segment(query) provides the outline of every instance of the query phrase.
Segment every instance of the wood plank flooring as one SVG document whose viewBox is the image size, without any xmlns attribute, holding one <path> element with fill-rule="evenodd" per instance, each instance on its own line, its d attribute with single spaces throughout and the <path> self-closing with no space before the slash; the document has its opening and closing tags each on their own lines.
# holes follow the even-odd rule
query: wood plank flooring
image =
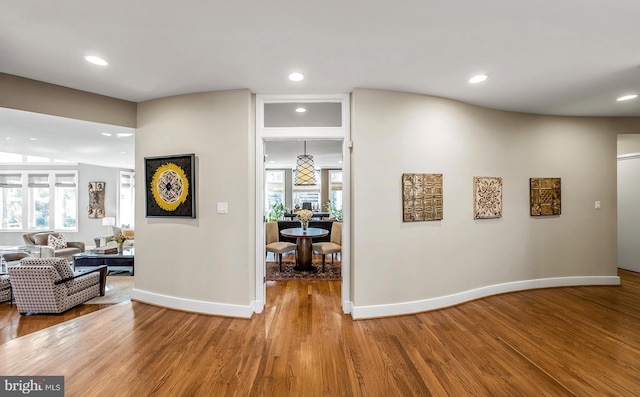
<svg viewBox="0 0 640 397">
<path fill-rule="evenodd" d="M 640 274 L 619 270 L 623 286 L 552 288 L 499 295 L 436 311 L 400 317 L 354 321 L 340 310 L 340 282 L 299 281 L 269 282 L 267 287 L 268 303 L 265 311 L 249 320 L 225 318 L 181 312 L 135 302 L 115 305 L 22 336 L 22 332 L 0 344 L 0 375 L 65 375 L 66 396 L 473 396 L 640 396 Z M 8 303 L 1 303 L 0 324 L 12 324 Z M 18 318 L 26 330 L 32 330 L 31 318 Z"/>
</svg>

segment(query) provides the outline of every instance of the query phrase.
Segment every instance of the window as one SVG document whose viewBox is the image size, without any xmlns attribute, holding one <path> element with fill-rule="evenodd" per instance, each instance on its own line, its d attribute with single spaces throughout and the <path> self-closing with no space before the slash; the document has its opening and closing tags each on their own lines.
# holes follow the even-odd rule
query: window
<svg viewBox="0 0 640 397">
<path fill-rule="evenodd" d="M 342 210 L 342 170 L 329 170 L 329 199 L 332 203 L 332 207 L 337 210 Z"/>
<path fill-rule="evenodd" d="M 23 201 L 22 174 L 17 173 L 15 174 L 0 174 L 0 219 L 1 217 L 0 229 L 5 230 L 21 230 L 23 221 Z"/>
<path fill-rule="evenodd" d="M 285 185 L 284 170 L 265 170 L 265 177 L 266 184 L 265 189 L 265 210 L 267 214 L 274 204 L 285 204 L 284 196 L 285 192 Z"/>
<path fill-rule="evenodd" d="M 77 171 L 64 171 L 60 172 L 48 171 L 12 171 L 0 174 L 0 230 L 10 230 L 14 231 L 27 230 L 49 229 L 73 231 L 77 231 L 78 208 Z"/>
<path fill-rule="evenodd" d="M 124 227 L 133 229 L 135 222 L 135 173 L 127 171 L 120 171 L 120 184 L 119 207 L 119 216 L 120 224 Z"/>
<path fill-rule="evenodd" d="M 321 174 L 319 170 L 315 170 L 316 185 L 308 186 L 296 186 L 294 183 L 292 192 L 294 205 L 300 208 L 304 208 L 305 204 L 303 203 L 311 203 L 311 210 L 318 211 L 322 209 L 321 198 Z M 293 180 L 295 180 L 295 168 L 293 171 Z"/>
</svg>

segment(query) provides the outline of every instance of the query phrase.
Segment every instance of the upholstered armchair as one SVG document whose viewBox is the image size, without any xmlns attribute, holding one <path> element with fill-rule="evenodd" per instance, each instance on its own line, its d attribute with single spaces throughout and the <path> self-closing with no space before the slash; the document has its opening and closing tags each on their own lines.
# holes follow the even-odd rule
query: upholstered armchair
<svg viewBox="0 0 640 397">
<path fill-rule="evenodd" d="M 266 222 L 266 252 L 272 252 L 278 255 L 279 264 L 280 272 L 282 272 L 282 254 L 291 251 L 296 251 L 297 245 L 290 242 L 279 241 L 279 230 L 277 222 Z"/>
<path fill-rule="evenodd" d="M 39 231 L 37 232 L 23 234 L 23 239 L 26 245 L 35 245 L 40 246 L 40 257 L 63 257 L 70 261 L 73 255 L 85 251 L 85 244 L 81 242 L 64 241 L 64 246 L 56 246 L 58 247 L 49 246 L 49 234 L 59 239 L 62 235 L 59 233 L 52 231 Z"/>
<path fill-rule="evenodd" d="M 1 275 L 0 276 L 0 302 L 4 302 L 10 300 L 11 298 L 11 286 L 9 280 L 9 275 L 5 274 Z"/>
<path fill-rule="evenodd" d="M 333 222 L 330 234 L 330 242 L 320 242 L 312 244 L 312 250 L 321 254 L 322 254 L 322 272 L 324 272 L 325 266 L 325 258 L 327 254 L 331 254 L 332 264 L 334 263 L 334 254 L 341 252 L 342 222 Z"/>
<path fill-rule="evenodd" d="M 19 251 L 0 251 L 0 261 L 2 261 L 2 272 L 8 272 L 8 268 L 19 264 L 19 261 L 23 258 L 31 256 L 27 252 Z M 11 297 L 11 287 L 9 278 L 9 274 L 0 274 L 0 302 L 10 301 Z"/>
<path fill-rule="evenodd" d="M 113 235 L 106 238 L 106 242 L 105 245 L 117 245 L 116 241 L 111 240 L 112 237 L 120 235 L 124 235 L 128 239 L 124 241 L 124 246 L 135 246 L 135 234 L 134 230 L 130 229 L 123 229 L 119 227 L 113 226 Z"/>
<path fill-rule="evenodd" d="M 61 313 L 94 297 L 105 294 L 105 290 L 107 266 L 100 266 L 82 274 L 75 275 L 67 260 L 63 258 L 37 258 L 29 257 L 21 260 L 19 265 L 8 268 L 14 298 L 20 314 L 33 313 Z"/>
</svg>

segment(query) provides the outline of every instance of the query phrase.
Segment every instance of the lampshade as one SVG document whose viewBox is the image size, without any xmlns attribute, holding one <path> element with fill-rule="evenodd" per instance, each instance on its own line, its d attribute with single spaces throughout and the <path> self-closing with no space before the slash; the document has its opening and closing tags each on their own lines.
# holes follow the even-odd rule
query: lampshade
<svg viewBox="0 0 640 397">
<path fill-rule="evenodd" d="M 102 225 L 105 226 L 114 226 L 115 224 L 115 217 L 104 217 L 102 220 Z"/>
<path fill-rule="evenodd" d="M 304 154 L 297 156 L 296 170 L 295 185 L 302 185 L 309 186 L 316 185 L 314 165 L 313 155 L 306 155 L 306 140 L 304 143 Z"/>
</svg>

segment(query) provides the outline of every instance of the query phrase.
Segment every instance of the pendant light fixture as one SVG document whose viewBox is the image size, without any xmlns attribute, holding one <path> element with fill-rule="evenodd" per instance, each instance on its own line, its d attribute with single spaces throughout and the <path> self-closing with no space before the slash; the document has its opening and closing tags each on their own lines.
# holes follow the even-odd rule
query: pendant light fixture
<svg viewBox="0 0 640 397">
<path fill-rule="evenodd" d="M 313 155 L 306 155 L 306 141 L 304 141 L 304 154 L 297 156 L 295 183 L 296 186 L 311 186 L 316 185 L 314 165 Z"/>
</svg>

